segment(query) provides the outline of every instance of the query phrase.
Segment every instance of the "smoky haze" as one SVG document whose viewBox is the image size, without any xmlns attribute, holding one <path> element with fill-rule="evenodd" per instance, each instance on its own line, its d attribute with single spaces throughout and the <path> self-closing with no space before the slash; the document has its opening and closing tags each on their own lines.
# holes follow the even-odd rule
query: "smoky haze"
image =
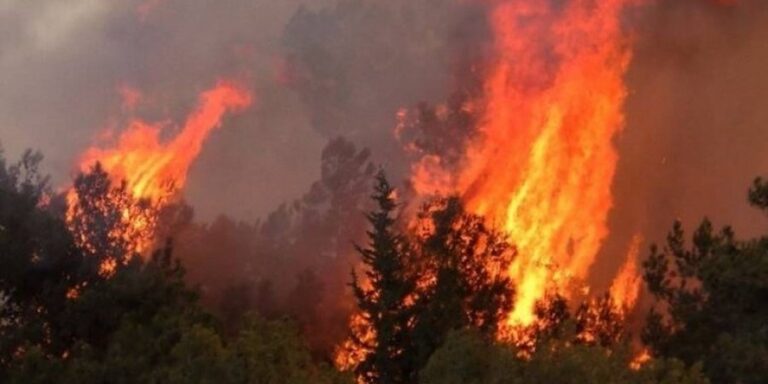
<svg viewBox="0 0 768 384">
<path fill-rule="evenodd" d="M 760 1 L 744 1 L 735 6 L 725 6 L 712 2 L 687 0 L 664 2 L 644 10 L 638 17 L 634 57 L 627 78 L 629 96 L 626 108 L 627 126 L 616 141 L 620 157 L 614 188 L 615 207 L 610 218 L 611 235 L 596 266 L 598 276 L 610 276 L 621 263 L 634 233 L 639 233 L 646 239 L 641 256 L 646 254 L 650 242 L 662 244 L 675 219 L 681 220 L 690 234 L 707 215 L 717 228 L 730 223 L 740 237 L 754 236 L 767 225 L 764 216 L 747 205 L 747 188 L 755 177 L 768 174 L 768 156 L 765 149 L 768 145 L 768 72 L 768 3 Z M 605 287 L 610 281 L 600 281 L 596 287 Z"/>
<path fill-rule="evenodd" d="M 140 90 L 143 101 L 134 113 L 146 119 L 181 122 L 194 105 L 198 93 L 225 76 L 246 83 L 258 100 L 248 111 L 228 118 L 211 136 L 192 169 L 185 193 L 198 221 L 209 221 L 185 232 L 200 244 L 239 231 L 248 241 L 241 252 L 232 244 L 230 260 L 195 253 L 192 275 L 209 282 L 233 281 L 253 279 L 252 284 L 264 284 L 265 274 L 251 256 L 262 244 L 274 244 L 274 251 L 259 250 L 258 261 L 319 248 L 314 240 L 333 239 L 322 247 L 348 256 L 354 235 L 326 236 L 329 230 L 348 226 L 329 209 L 335 196 L 348 196 L 350 187 L 356 194 L 351 204 L 344 204 L 344 215 L 363 207 L 357 201 L 362 177 L 369 175 L 368 163 L 385 165 L 393 180 L 405 179 L 408 163 L 393 135 L 397 110 L 420 102 L 439 103 L 473 83 L 474 58 L 481 59 L 490 40 L 482 2 L 455 0 L 227 0 L 164 0 L 107 2 L 98 0 L 0 0 L 0 140 L 9 158 L 15 158 L 25 148 L 41 149 L 56 186 L 67 186 L 78 155 L 91 144 L 100 131 L 125 119 L 118 90 L 124 86 Z M 732 7 L 705 0 L 668 0 L 644 7 L 628 18 L 628 27 L 635 31 L 634 54 L 627 78 L 626 126 L 616 142 L 620 158 L 614 185 L 614 206 L 609 223 L 611 234 L 595 267 L 594 290 L 605 290 L 621 264 L 632 236 L 640 232 L 648 242 L 659 242 L 677 217 L 691 228 L 707 213 L 717 224 L 733 224 L 739 234 L 748 235 L 765 226 L 763 218 L 746 205 L 746 189 L 753 177 L 768 173 L 768 73 L 768 1 L 746 0 Z M 297 266 L 274 266 L 278 280 L 295 282 L 295 275 L 319 263 L 302 259 Z M 326 289 L 336 295 L 348 278 L 348 263 L 320 271 L 341 282 Z M 340 164 L 352 164 L 348 184 L 337 182 L 334 170 Z M 312 230 L 311 242 L 291 246 L 293 237 Z M 285 297 L 293 289 L 277 286 Z"/>
<path fill-rule="evenodd" d="M 208 141 L 201 157 L 192 170 L 186 195 L 194 202 L 200 217 L 209 218 L 223 211 L 253 220 L 289 197 L 299 196 L 317 175 L 317 167 L 307 167 L 307 163 L 316 162 L 325 139 L 310 127 L 302 106 L 292 92 L 274 81 L 283 29 L 301 1 L 179 1 L 131 1 L 51 0 L 29 1 L 2 0 L 0 7 L 0 138 L 10 158 L 25 148 L 40 149 L 46 157 L 45 166 L 53 174 L 55 186 L 65 186 L 70 180 L 78 154 L 90 145 L 101 131 L 124 118 L 118 88 L 129 87 L 138 90 L 144 97 L 135 115 L 150 120 L 169 120 L 179 125 L 193 107 L 199 92 L 212 86 L 220 78 L 232 78 L 245 83 L 257 95 L 257 106 L 224 122 L 224 126 Z M 323 1 L 311 1 L 313 6 L 323 5 Z"/>
<path fill-rule="evenodd" d="M 78 155 L 108 127 L 115 128 L 130 115 L 121 110 L 121 87 L 141 91 L 141 102 L 133 115 L 150 120 L 166 120 L 179 124 L 194 105 L 198 93 L 224 77 L 247 83 L 256 96 L 257 104 L 246 112 L 229 118 L 209 140 L 193 167 L 185 193 L 200 218 L 209 220 L 222 213 L 250 221 L 265 215 L 281 203 L 301 196 L 317 177 L 320 152 L 327 141 L 341 135 L 374 150 L 378 163 L 403 170 L 391 132 L 397 108 L 423 100 L 439 100 L 452 86 L 452 69 L 457 66 L 458 50 L 475 38 L 477 20 L 483 16 L 472 6 L 449 0 L 411 2 L 263 0 L 259 1 L 155 0 L 108 2 L 88 0 L 55 0 L 27 1 L 3 0 L 0 4 L 0 136 L 9 157 L 15 157 L 25 148 L 41 149 L 56 186 L 65 186 L 71 178 Z"/>
</svg>

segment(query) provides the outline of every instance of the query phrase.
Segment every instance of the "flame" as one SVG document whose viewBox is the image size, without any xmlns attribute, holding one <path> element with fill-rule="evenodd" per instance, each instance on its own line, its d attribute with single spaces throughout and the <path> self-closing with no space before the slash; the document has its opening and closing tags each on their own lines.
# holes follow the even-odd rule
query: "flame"
<svg viewBox="0 0 768 384">
<path fill-rule="evenodd" d="M 177 135 L 168 140 L 161 139 L 161 135 L 168 126 L 163 123 L 149 123 L 137 118 L 130 121 L 113 146 L 103 148 L 96 146 L 87 149 L 79 159 L 78 168 L 85 173 L 95 163 L 100 163 L 114 184 L 126 181 L 129 194 L 136 199 L 145 199 L 155 204 L 164 204 L 176 198 L 180 189 L 184 186 L 191 164 L 199 154 L 206 139 L 213 130 L 221 126 L 223 116 L 228 112 L 241 110 L 248 107 L 252 101 L 252 97 L 247 90 L 230 81 L 219 81 L 214 87 L 201 93 L 198 104 L 188 117 Z M 124 212 L 123 219 L 130 222 L 134 230 L 141 231 L 148 225 L 146 218 L 133 217 L 130 212 Z M 131 110 L 140 99 L 140 92 L 120 90 L 124 97 L 129 95 Z M 71 207 L 78 202 L 73 189 L 67 195 Z"/>
<path fill-rule="evenodd" d="M 472 212 L 485 216 L 507 233 L 520 252 L 508 271 L 516 285 L 516 303 L 506 322 L 510 326 L 527 326 L 535 321 L 534 306 L 550 288 L 568 298 L 567 285 L 585 280 L 608 231 L 606 220 L 612 205 L 611 187 L 618 157 L 612 141 L 624 125 L 623 106 L 627 93 L 623 79 L 631 57 L 629 38 L 622 28 L 620 15 L 631 0 L 576 0 L 565 2 L 542 0 L 503 0 L 495 3 L 491 14 L 496 60 L 484 81 L 483 114 L 479 127 L 479 137 L 467 146 L 462 167 L 457 173 L 440 167 L 440 159 L 425 158 L 413 167 L 412 182 L 420 193 L 458 193 Z"/>
<path fill-rule="evenodd" d="M 197 107 L 188 117 L 179 134 L 169 141 L 163 142 L 160 137 L 164 124 L 160 123 L 150 123 L 137 119 L 130 122 L 126 130 L 121 134 L 115 147 L 105 148 L 92 147 L 85 151 L 80 160 L 80 170 L 85 171 L 96 162 L 99 162 L 115 181 L 126 180 L 134 197 L 158 200 L 169 197 L 185 184 L 189 168 L 202 149 L 203 144 L 213 129 L 220 127 L 224 113 L 231 111 L 237 111 L 248 107 L 251 102 L 250 94 L 233 83 L 221 81 L 214 88 L 201 93 Z"/>
<path fill-rule="evenodd" d="M 653 359 L 653 357 L 650 352 L 647 348 L 643 348 L 630 362 L 630 368 L 634 370 L 639 370 L 647 363 Z"/>
<path fill-rule="evenodd" d="M 619 271 L 612 284 L 609 292 L 618 310 L 624 312 L 634 307 L 640 291 L 642 279 L 639 273 L 637 263 L 643 241 L 642 235 L 636 234 L 632 239 L 625 263 Z"/>
<path fill-rule="evenodd" d="M 343 371 L 351 371 L 365 360 L 366 355 L 371 352 L 369 349 L 362 347 L 352 338 L 348 338 L 338 346 L 334 355 L 334 365 L 339 369 Z M 376 334 L 374 329 L 370 326 L 370 322 L 360 313 L 355 313 L 350 317 L 349 324 L 349 329 L 358 339 L 357 341 L 366 345 L 374 346 L 376 342 Z M 363 382 L 359 379 L 358 382 Z"/>
</svg>

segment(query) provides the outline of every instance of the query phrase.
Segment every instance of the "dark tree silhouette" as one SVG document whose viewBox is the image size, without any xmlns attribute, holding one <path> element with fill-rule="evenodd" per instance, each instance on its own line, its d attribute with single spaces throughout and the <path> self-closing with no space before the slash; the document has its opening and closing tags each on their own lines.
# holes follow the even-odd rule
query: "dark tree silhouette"
<svg viewBox="0 0 768 384">
<path fill-rule="evenodd" d="M 381 171 L 377 176 L 372 198 L 379 208 L 366 216 L 372 228 L 368 233 L 369 242 L 366 247 L 361 246 L 357 247 L 365 267 L 365 279 L 361 281 L 354 271 L 351 285 L 359 310 L 375 336 L 374 344 L 370 344 L 359 335 L 352 335 L 358 347 L 367 351 L 364 359 L 356 369 L 357 375 L 367 383 L 406 383 L 412 375 L 408 353 L 412 350 L 409 344 L 409 325 L 411 314 L 406 301 L 408 297 L 414 295 L 415 280 L 409 275 L 406 264 L 409 251 L 406 240 L 394 230 L 396 203 L 393 196 L 394 191 Z"/>
<path fill-rule="evenodd" d="M 732 229 L 728 227 L 716 232 L 710 221 L 705 219 L 692 236 L 692 245 L 687 244 L 681 222 L 676 222 L 668 236 L 666 246 L 662 249 L 654 246 L 648 259 L 644 264 L 646 284 L 659 304 L 649 313 L 642 340 L 648 344 L 656 355 L 679 358 L 689 364 L 701 361 L 708 376 L 713 382 L 763 383 L 768 375 L 768 308 L 765 304 L 768 299 L 768 236 L 747 240 L 737 240 Z M 768 202 L 768 185 L 758 178 L 749 194 L 749 201 L 758 208 L 765 209 Z"/>
<path fill-rule="evenodd" d="M 486 225 L 483 218 L 467 213 L 457 198 L 449 198 L 436 201 L 428 205 L 421 214 L 421 219 L 426 222 L 425 230 L 418 240 L 418 259 L 424 275 L 414 307 L 416 315 L 413 331 L 417 367 L 422 368 L 434 350 L 440 346 L 449 332 L 457 329 L 474 328 L 486 337 L 494 337 L 501 319 L 510 309 L 512 304 L 513 288 L 506 272 L 516 250 L 506 241 L 504 236 Z"/>
<path fill-rule="evenodd" d="M 157 215 L 156 209 L 147 201 L 138 200 L 132 197 L 125 181 L 115 186 L 99 163 L 95 163 L 89 172 L 79 174 L 74 181 L 73 190 L 69 196 L 68 225 L 79 247 L 95 269 L 122 264 L 132 257 L 144 246 L 150 246 L 155 236 L 154 232 Z"/>
</svg>

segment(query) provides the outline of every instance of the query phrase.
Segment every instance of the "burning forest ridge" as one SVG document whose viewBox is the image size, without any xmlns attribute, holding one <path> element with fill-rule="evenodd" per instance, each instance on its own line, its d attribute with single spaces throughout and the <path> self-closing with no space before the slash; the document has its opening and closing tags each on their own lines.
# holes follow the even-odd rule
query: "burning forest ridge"
<svg viewBox="0 0 768 384">
<path fill-rule="evenodd" d="M 54 64 L 80 60 L 92 70 L 92 78 L 52 76 L 91 100 L 92 110 L 79 109 L 64 96 L 46 104 L 52 109 L 22 117 L 6 106 L 10 154 L 28 133 L 12 128 L 23 121 L 34 126 L 59 113 L 59 125 L 90 125 L 89 134 L 63 136 L 51 163 L 67 163 L 71 178 L 43 176 L 41 155 L 30 151 L 0 168 L 0 382 L 226 382 L 389 383 L 500 382 L 759 383 L 768 378 L 768 341 L 765 337 L 766 247 L 764 229 L 768 184 L 757 176 L 765 173 L 766 115 L 757 100 L 768 97 L 768 78 L 755 63 L 768 62 L 762 39 L 768 36 L 768 7 L 757 1 L 653 0 L 334 1 L 250 4 L 239 0 L 222 7 L 200 2 L 133 0 L 119 6 L 82 1 L 63 6 L 43 1 L 39 8 L 12 2 L 0 8 L 0 20 L 8 19 L 15 53 L 0 57 L 0 66 L 58 73 Z M 66 50 L 89 42 L 120 47 L 110 54 L 72 57 Z M 684 229 L 705 214 L 735 224 L 718 231 L 708 218 L 689 237 Z M 751 212 L 734 205 L 748 182 Z M 44 15 L 69 15 L 41 30 Z M 9 77 L 10 88 L 41 92 Z M 19 105 L 21 98 L 0 95 L 0 104 Z"/>
<path fill-rule="evenodd" d="M 252 95 L 232 82 L 220 81 L 215 87 L 202 93 L 199 98 L 199 103 L 187 118 L 183 126 L 171 138 L 163 139 L 163 130 L 173 130 L 165 122 L 148 123 L 139 119 L 132 119 L 116 140 L 112 148 L 93 147 L 86 150 L 80 158 L 80 171 L 87 173 L 95 166 L 103 168 L 114 184 L 125 183 L 126 190 L 132 199 L 145 200 L 150 205 L 161 207 L 177 201 L 184 186 L 190 166 L 200 152 L 208 135 L 221 125 L 225 113 L 242 109 L 250 106 Z M 157 218 L 142 212 L 126 209 L 122 214 L 122 220 L 129 222 L 127 227 L 133 235 L 114 233 L 117 237 L 130 236 L 135 238 L 134 252 L 142 253 L 148 251 L 155 236 Z M 78 194 L 74 188 L 67 193 L 68 221 L 74 222 L 82 211 L 82 205 L 90 203 L 79 201 Z M 138 93 L 122 90 L 123 106 L 132 109 L 139 100 Z M 88 247 L 88 239 L 81 235 L 78 240 L 83 247 Z"/>
</svg>

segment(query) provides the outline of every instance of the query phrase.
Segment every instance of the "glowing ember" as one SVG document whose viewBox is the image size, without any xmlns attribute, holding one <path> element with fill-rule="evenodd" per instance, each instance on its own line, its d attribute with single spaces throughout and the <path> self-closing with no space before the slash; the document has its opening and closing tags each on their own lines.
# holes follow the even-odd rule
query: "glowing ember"
<svg viewBox="0 0 768 384">
<path fill-rule="evenodd" d="M 643 349 L 639 354 L 634 357 L 630 363 L 630 368 L 634 370 L 639 370 L 645 364 L 649 362 L 653 358 L 648 349 Z"/>
<path fill-rule="evenodd" d="M 225 112 L 242 110 L 250 105 L 252 98 L 249 92 L 231 82 L 220 81 L 215 87 L 202 93 L 199 98 L 199 103 L 189 116 L 178 134 L 170 140 L 161 140 L 161 134 L 166 125 L 159 123 L 149 123 L 139 119 L 132 120 L 121 134 L 114 145 L 108 148 L 92 147 L 85 151 L 79 161 L 79 169 L 84 172 L 88 171 L 92 165 L 98 162 L 108 174 L 113 183 L 118 185 L 125 180 L 128 193 L 134 198 L 148 200 L 154 204 L 164 204 L 177 197 L 179 191 L 185 184 L 189 168 L 202 149 L 203 144 L 212 130 L 220 126 Z M 125 211 L 122 219 L 131 223 L 131 227 L 138 230 L 147 227 L 147 221 L 136 217 Z M 70 205 L 70 215 L 73 207 L 77 203 L 74 191 L 70 190 L 68 198 Z M 139 102 L 140 97 L 138 92 L 132 90 L 129 94 L 131 103 Z"/>
</svg>

